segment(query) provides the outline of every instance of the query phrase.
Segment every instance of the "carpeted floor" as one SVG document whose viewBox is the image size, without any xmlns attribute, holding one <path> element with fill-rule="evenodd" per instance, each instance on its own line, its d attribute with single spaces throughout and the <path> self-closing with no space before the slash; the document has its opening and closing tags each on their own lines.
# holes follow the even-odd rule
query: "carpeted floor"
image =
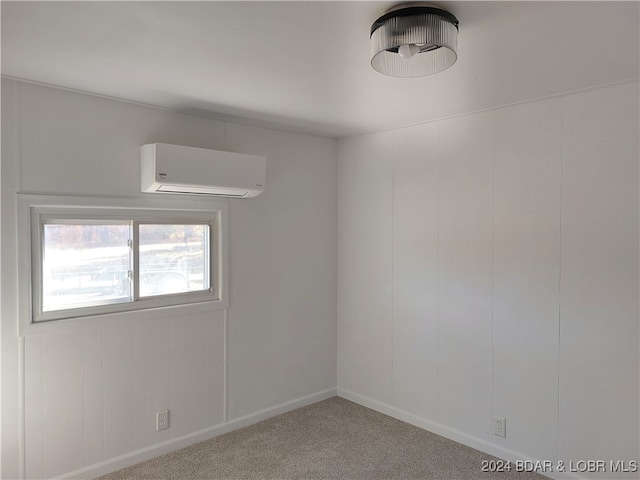
<svg viewBox="0 0 640 480">
<path fill-rule="evenodd" d="M 401 479 L 424 479 L 445 480 L 462 479 L 547 480 L 543 476 L 532 473 L 482 473 L 482 462 L 496 458 L 338 397 L 330 399 L 283 414 L 253 425 L 124 469 L 101 477 L 100 480 L 148 479 L 160 480 L 169 479 L 348 479 L 356 480 Z"/>
</svg>

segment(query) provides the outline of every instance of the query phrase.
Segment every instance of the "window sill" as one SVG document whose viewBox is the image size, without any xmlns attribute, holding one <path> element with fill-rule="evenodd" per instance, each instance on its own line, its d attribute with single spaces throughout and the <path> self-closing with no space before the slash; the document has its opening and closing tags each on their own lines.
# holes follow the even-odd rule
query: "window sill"
<svg viewBox="0 0 640 480">
<path fill-rule="evenodd" d="M 218 300 L 186 304 L 166 306 L 136 310 L 79 317 L 47 321 L 35 322 L 22 326 L 19 336 L 25 336 L 36 335 L 60 331 L 65 329 L 82 328 L 94 326 L 100 326 L 119 319 L 127 318 L 131 321 L 145 320 L 178 316 L 201 313 L 226 309 L 228 307 L 225 302 Z"/>
</svg>

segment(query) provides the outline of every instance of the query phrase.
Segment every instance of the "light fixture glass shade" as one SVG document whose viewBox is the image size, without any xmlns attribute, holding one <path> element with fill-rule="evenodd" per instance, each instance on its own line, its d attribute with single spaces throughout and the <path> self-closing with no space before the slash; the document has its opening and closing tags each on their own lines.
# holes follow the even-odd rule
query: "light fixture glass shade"
<svg viewBox="0 0 640 480">
<path fill-rule="evenodd" d="M 457 46 L 458 20 L 447 11 L 435 7 L 421 6 L 406 6 L 408 7 L 394 9 L 383 15 L 371 26 L 371 65 L 377 72 L 396 77 L 413 77 L 430 75 L 445 70 L 454 64 L 457 59 Z"/>
</svg>

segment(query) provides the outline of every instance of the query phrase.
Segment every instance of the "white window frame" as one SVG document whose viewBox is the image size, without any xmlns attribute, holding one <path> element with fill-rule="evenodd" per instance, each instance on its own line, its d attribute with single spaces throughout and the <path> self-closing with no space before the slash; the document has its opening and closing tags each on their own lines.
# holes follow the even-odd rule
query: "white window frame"
<svg viewBox="0 0 640 480">
<path fill-rule="evenodd" d="M 108 317 L 115 314 L 145 312 L 151 309 L 170 308 L 188 311 L 207 309 L 212 310 L 227 308 L 227 203 L 215 201 L 169 200 L 157 200 L 68 197 L 37 195 L 19 195 L 18 204 L 19 289 L 20 301 L 21 334 L 52 328 L 52 324 L 60 325 Z M 58 221 L 62 222 L 77 220 L 81 222 L 92 221 L 109 223 L 125 221 L 137 224 L 151 223 L 174 224 L 210 224 L 209 247 L 210 289 L 165 295 L 141 297 L 135 294 L 131 301 L 48 311 L 42 311 L 42 265 L 44 221 Z M 133 292 L 139 293 L 137 284 Z M 132 270 L 137 271 L 138 265 L 134 265 Z M 138 282 L 136 273 L 133 281 Z M 134 244 L 138 240 L 134 234 Z"/>
</svg>

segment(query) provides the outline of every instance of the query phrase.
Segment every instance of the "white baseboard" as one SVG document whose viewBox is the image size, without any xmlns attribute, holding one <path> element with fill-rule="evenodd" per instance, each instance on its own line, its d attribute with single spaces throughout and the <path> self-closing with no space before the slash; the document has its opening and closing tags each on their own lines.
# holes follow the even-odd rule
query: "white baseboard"
<svg viewBox="0 0 640 480">
<path fill-rule="evenodd" d="M 342 388 L 332 388 L 280 404 L 227 422 L 158 444 L 128 453 L 60 476 L 59 479 L 91 479 L 194 444 L 253 424 L 280 414 L 330 398 L 337 395 L 366 407 L 483 452 L 511 462 L 522 461 L 538 461 L 519 452 L 504 448 L 486 441 L 424 418 L 412 414 L 403 410 Z M 558 480 L 587 480 L 583 477 L 567 472 L 563 472 L 543 473 L 548 477 Z"/>
<path fill-rule="evenodd" d="M 395 407 L 342 388 L 338 387 L 337 395 L 353 402 L 436 434 L 506 461 L 515 462 L 531 461 L 535 464 L 538 460 L 521 453 L 508 449 L 438 423 L 415 415 Z M 585 478 L 570 472 L 544 472 L 539 473 L 553 479 L 560 480 L 586 480 Z"/>
<path fill-rule="evenodd" d="M 253 424 L 277 415 L 333 397 L 337 395 L 337 388 L 332 388 L 302 397 L 271 407 L 253 413 L 218 425 L 141 449 L 56 477 L 62 479 L 91 479 L 177 450 Z"/>
</svg>

